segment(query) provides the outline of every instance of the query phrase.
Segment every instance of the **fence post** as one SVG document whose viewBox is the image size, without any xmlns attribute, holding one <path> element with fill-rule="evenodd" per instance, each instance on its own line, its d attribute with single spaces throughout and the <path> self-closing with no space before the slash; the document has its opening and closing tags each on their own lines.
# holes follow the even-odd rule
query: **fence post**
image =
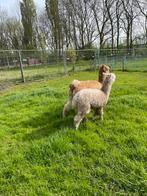
<svg viewBox="0 0 147 196">
<path fill-rule="evenodd" d="M 97 58 L 97 63 L 100 64 L 100 49 L 97 49 L 97 53 L 98 57 L 97 55 L 98 60 Z"/>
<path fill-rule="evenodd" d="M 126 70 L 125 69 L 125 65 L 126 57 L 124 56 L 122 60 L 122 71 Z"/>
<path fill-rule="evenodd" d="M 72 71 L 75 72 L 76 70 L 76 63 L 79 57 L 78 51 L 79 52 L 78 50 L 74 50 L 73 52 L 74 58 L 72 58 L 72 65 L 73 63 L 72 67 Z M 75 51 L 75 55 L 74 53 Z"/>
<path fill-rule="evenodd" d="M 63 54 L 64 67 L 64 74 L 67 74 L 67 62 L 66 55 L 66 51 L 64 51 Z"/>
<path fill-rule="evenodd" d="M 7 62 L 8 68 L 10 68 L 9 59 L 7 55 Z"/>
<path fill-rule="evenodd" d="M 96 70 L 97 62 L 97 54 L 96 53 L 97 51 L 95 49 L 94 59 L 95 57 L 94 62 L 95 60 L 94 64 L 93 69 Z"/>
<path fill-rule="evenodd" d="M 75 59 L 73 62 L 73 72 L 75 72 L 76 68 Z"/>
<path fill-rule="evenodd" d="M 24 74 L 23 70 L 23 66 L 22 61 L 21 54 L 20 50 L 18 50 L 19 62 L 21 72 L 22 82 L 25 82 Z"/>
<path fill-rule="evenodd" d="M 132 56 L 135 57 L 135 48 L 133 48 L 132 51 Z"/>
</svg>

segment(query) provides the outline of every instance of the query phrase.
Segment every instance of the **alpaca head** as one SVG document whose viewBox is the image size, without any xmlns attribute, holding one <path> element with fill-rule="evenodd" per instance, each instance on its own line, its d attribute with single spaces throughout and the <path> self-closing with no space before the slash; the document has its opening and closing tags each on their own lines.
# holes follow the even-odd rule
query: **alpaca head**
<svg viewBox="0 0 147 196">
<path fill-rule="evenodd" d="M 110 71 L 110 70 L 109 66 L 108 66 L 104 64 L 102 64 L 99 69 L 100 74 L 101 73 L 105 72 L 103 73 L 109 73 Z"/>
<path fill-rule="evenodd" d="M 99 68 L 99 82 L 103 83 L 103 81 L 104 81 L 106 77 L 103 73 L 109 73 L 110 71 L 110 70 L 109 66 L 108 66 L 104 64 L 102 64 Z"/>
<path fill-rule="evenodd" d="M 113 73 L 102 73 L 104 74 L 106 78 L 105 79 L 105 83 L 110 83 L 111 85 L 114 81 L 115 83 L 116 77 L 117 76 Z"/>
<path fill-rule="evenodd" d="M 104 72 L 105 77 L 106 77 L 104 81 L 101 89 L 107 96 L 108 98 L 111 90 L 112 85 L 114 82 L 116 78 L 115 74 L 113 73 L 107 73 L 109 74 L 105 73 Z"/>
</svg>

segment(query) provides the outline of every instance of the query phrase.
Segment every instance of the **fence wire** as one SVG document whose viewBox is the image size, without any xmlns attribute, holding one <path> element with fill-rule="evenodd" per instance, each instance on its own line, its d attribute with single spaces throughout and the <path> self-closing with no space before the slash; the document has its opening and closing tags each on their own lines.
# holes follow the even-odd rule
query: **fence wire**
<svg viewBox="0 0 147 196">
<path fill-rule="evenodd" d="M 6 86 L 15 83 L 39 80 L 44 79 L 48 79 L 54 77 L 60 76 L 69 72 L 88 70 L 96 70 L 100 64 L 106 64 L 110 66 L 112 70 L 131 71 L 147 71 L 147 48 L 134 48 L 136 49 L 128 50 L 125 49 L 115 50 L 104 49 L 100 50 L 96 49 L 88 50 L 67 50 L 63 52 L 57 51 L 52 52 L 47 50 L 0 50 L 0 89 L 2 89 Z"/>
</svg>

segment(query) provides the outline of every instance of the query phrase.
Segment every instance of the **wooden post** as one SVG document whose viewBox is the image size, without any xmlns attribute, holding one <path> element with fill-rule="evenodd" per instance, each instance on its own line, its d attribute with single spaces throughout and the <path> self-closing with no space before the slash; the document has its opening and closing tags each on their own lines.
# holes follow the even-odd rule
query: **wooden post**
<svg viewBox="0 0 147 196">
<path fill-rule="evenodd" d="M 18 51 L 19 60 L 20 68 L 21 72 L 22 82 L 25 82 L 24 74 L 23 70 L 23 66 L 22 62 L 21 53 L 19 49 Z"/>
</svg>

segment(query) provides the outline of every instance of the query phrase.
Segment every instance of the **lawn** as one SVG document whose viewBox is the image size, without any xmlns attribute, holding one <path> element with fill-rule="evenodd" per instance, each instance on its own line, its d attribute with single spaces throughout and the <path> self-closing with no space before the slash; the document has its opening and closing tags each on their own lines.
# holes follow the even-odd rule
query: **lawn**
<svg viewBox="0 0 147 196">
<path fill-rule="evenodd" d="M 73 121 L 74 111 L 71 111 L 67 119 L 62 119 L 62 110 L 67 97 L 68 84 L 75 78 L 83 80 L 90 79 L 94 79 L 98 76 L 96 72 L 80 72 L 71 75 L 49 80 L 24 84 L 10 87 L 0 93 L 0 195 L 58 195 L 98 195 L 126 195 L 146 195 L 147 191 L 147 104 L 146 100 L 147 90 L 146 86 L 147 82 L 147 72 L 116 72 L 117 79 L 113 86 L 111 95 L 107 106 L 104 111 L 104 121 L 98 120 L 94 122 L 89 114 L 89 121 L 82 123 L 80 128 L 77 132 L 73 126 Z"/>
</svg>

